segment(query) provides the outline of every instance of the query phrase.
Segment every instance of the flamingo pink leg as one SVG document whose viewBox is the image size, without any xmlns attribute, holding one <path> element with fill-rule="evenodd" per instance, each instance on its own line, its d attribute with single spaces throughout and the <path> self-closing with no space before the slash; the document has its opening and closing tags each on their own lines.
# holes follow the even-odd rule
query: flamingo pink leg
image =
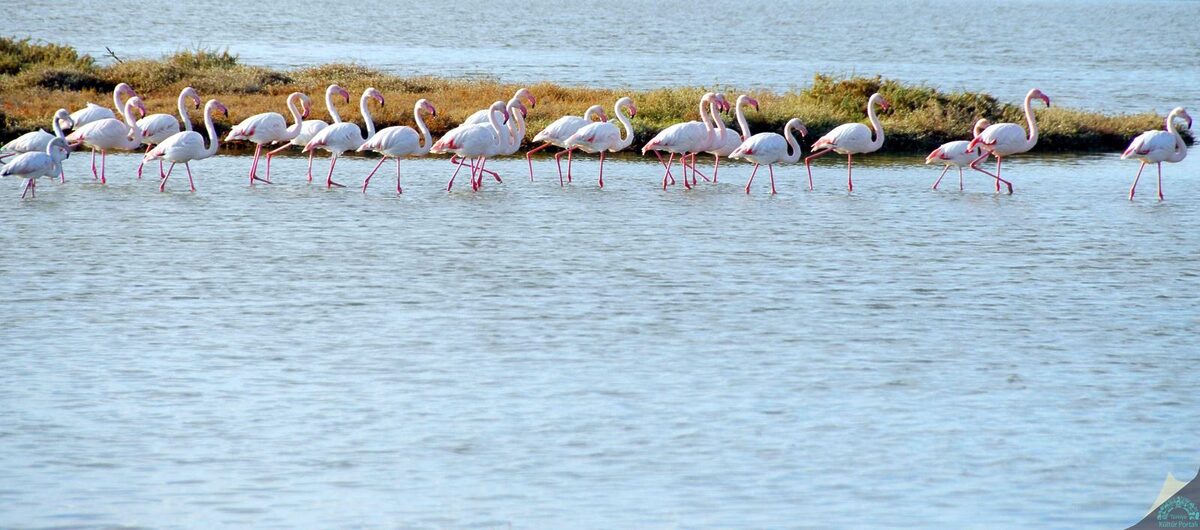
<svg viewBox="0 0 1200 530">
<path fill-rule="evenodd" d="M 1146 164 L 1147 163 L 1143 161 L 1139 167 L 1139 168 L 1129 192 L 1129 200 L 1133 200 L 1135 195 L 1136 187 Z"/>
<path fill-rule="evenodd" d="M 549 143 L 544 143 L 538 147 L 527 152 L 526 156 L 528 165 L 529 166 L 530 182 L 534 182 L 534 177 L 532 163 L 532 155 L 553 145 Z"/>
<path fill-rule="evenodd" d="M 327 175 L 327 189 L 335 186 L 338 187 L 344 187 L 344 185 L 332 181 L 332 176 L 336 162 L 338 158 L 336 155 L 331 155 L 331 161 L 329 171 Z"/>
<path fill-rule="evenodd" d="M 832 148 L 827 148 L 812 154 L 804 159 L 809 182 L 809 188 L 811 192 L 814 189 L 811 171 L 811 160 L 821 157 L 833 152 Z"/>
<path fill-rule="evenodd" d="M 964 190 L 963 181 L 963 171 L 961 167 L 958 167 L 958 170 L 960 178 L 960 192 Z"/>
<path fill-rule="evenodd" d="M 167 182 L 172 171 L 176 164 L 173 162 L 170 167 L 166 173 L 162 178 L 160 182 L 160 192 L 164 192 Z"/>
<path fill-rule="evenodd" d="M 687 161 L 688 154 L 684 152 L 680 157 L 682 175 L 683 175 L 682 181 L 684 186 L 686 190 L 690 190 L 692 187 L 689 181 L 687 173 L 688 166 Z M 693 177 L 694 180 L 694 174 Z"/>
<path fill-rule="evenodd" d="M 144 156 L 149 153 L 152 148 L 152 146 L 148 144 L 144 153 L 143 159 L 140 161 L 139 166 L 137 172 L 137 180 L 142 180 L 144 162 L 145 160 Z"/>
<path fill-rule="evenodd" d="M 450 162 L 456 164 L 461 164 L 465 162 L 463 161 L 470 162 L 466 159 L 460 159 L 456 157 L 459 155 L 452 155 Z M 499 180 L 497 173 L 490 170 L 484 170 L 485 173 L 492 175 Z M 470 167 L 474 167 L 473 165 Z"/>
<path fill-rule="evenodd" d="M 27 195 L 30 190 L 33 179 L 27 178 L 24 183 L 23 190 L 21 195 L 21 199 L 25 199 Z"/>
<path fill-rule="evenodd" d="M 714 184 L 718 182 L 718 178 L 719 160 L 720 159 L 719 155 L 714 155 L 714 174 L 712 180 Z"/>
<path fill-rule="evenodd" d="M 852 154 L 847 154 L 848 160 L 848 191 L 853 192 L 852 169 L 853 164 L 852 161 Z"/>
<path fill-rule="evenodd" d="M 400 168 L 400 159 L 398 156 L 395 160 L 396 162 L 396 185 L 397 193 L 400 194 L 402 193 L 401 183 L 400 182 L 401 177 Z"/>
<path fill-rule="evenodd" d="M 282 151 L 290 147 L 292 145 L 289 143 L 285 143 L 285 144 L 278 148 L 270 151 L 268 152 L 268 156 L 272 156 L 277 154 Z"/>
<path fill-rule="evenodd" d="M 759 163 L 755 163 L 751 176 L 748 180 L 745 188 L 746 194 L 749 194 L 751 189 L 751 185 L 758 169 L 759 169 L 760 165 Z"/>
<path fill-rule="evenodd" d="M 674 184 L 674 180 L 670 170 L 674 160 L 675 155 L 676 154 L 672 153 L 666 162 L 666 170 L 663 177 L 663 190 L 666 190 L 668 185 L 668 177 L 672 178 L 671 179 L 671 183 Z M 655 154 L 658 154 L 657 150 Z"/>
<path fill-rule="evenodd" d="M 707 182 L 713 182 L 708 176 L 697 170 L 696 165 L 696 160 L 697 154 L 693 153 L 691 156 L 691 162 L 690 166 L 692 171 L 692 184 L 695 185 L 697 184 L 696 174 L 697 174 Z"/>
<path fill-rule="evenodd" d="M 970 164 L 971 169 L 981 172 L 995 178 L 997 182 L 1002 182 L 1007 185 L 1008 191 L 1011 195 L 1013 188 L 1011 182 L 1005 180 L 998 175 L 999 171 L 1001 158 L 997 156 L 997 174 L 993 174 L 978 167 L 978 164 L 992 154 L 991 152 L 986 152 Z"/>
<path fill-rule="evenodd" d="M 946 165 L 935 182 L 932 186 L 932 190 L 937 190 L 940 183 L 945 174 L 946 174 L 951 166 Z"/>
<path fill-rule="evenodd" d="M 189 182 L 190 191 L 195 193 L 196 189 L 194 183 L 192 172 L 190 170 L 190 163 L 185 162 L 185 168 L 187 171 Z"/>
<path fill-rule="evenodd" d="M 60 169 L 60 183 L 65 183 L 65 170 Z"/>
<path fill-rule="evenodd" d="M 102 184 L 106 184 L 106 150 L 101 150 L 101 165 L 100 180 Z"/>
<path fill-rule="evenodd" d="M 775 181 L 773 174 L 773 164 L 769 164 L 768 167 L 770 173 L 771 187 L 771 194 L 774 195 L 776 194 Z"/>
<path fill-rule="evenodd" d="M 386 160 L 386 157 L 382 157 L 379 162 L 369 174 L 364 181 L 362 192 L 366 193 L 368 185 L 372 177 Z"/>
<path fill-rule="evenodd" d="M 599 187 L 602 188 L 604 187 L 603 174 L 603 168 L 605 157 L 605 152 L 601 150 L 600 155 L 599 180 Z"/>
<path fill-rule="evenodd" d="M 463 164 L 456 164 L 457 167 L 448 183 L 447 188 L 448 193 L 451 189 L 457 175 L 462 168 Z"/>
<path fill-rule="evenodd" d="M 95 162 L 96 156 L 96 150 L 92 148 L 91 157 L 91 168 L 93 173 L 94 181 L 98 178 L 96 166 Z"/>
<path fill-rule="evenodd" d="M 567 182 L 570 183 L 572 182 L 572 164 L 573 154 L 574 148 L 569 148 L 567 151 L 568 160 L 567 177 Z"/>
<path fill-rule="evenodd" d="M 313 178 L 312 173 L 312 169 L 313 159 L 315 151 L 310 151 L 310 154 L 308 158 L 307 181 L 311 182 Z"/>
<path fill-rule="evenodd" d="M 266 155 L 266 182 L 271 183 L 270 177 L 271 171 L 271 163 L 273 156 L 273 152 L 268 152 Z"/>
<path fill-rule="evenodd" d="M 1157 163 L 1158 175 L 1158 193 L 1159 201 L 1164 201 L 1164 196 L 1162 190 L 1162 181 L 1161 162 Z"/>
</svg>

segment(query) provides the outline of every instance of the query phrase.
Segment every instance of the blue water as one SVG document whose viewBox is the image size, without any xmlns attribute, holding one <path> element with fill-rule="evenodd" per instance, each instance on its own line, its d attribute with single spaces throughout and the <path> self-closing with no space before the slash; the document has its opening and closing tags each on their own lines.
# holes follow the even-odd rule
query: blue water
<svg viewBox="0 0 1200 530">
<path fill-rule="evenodd" d="M 620 159 L 606 165 L 606 189 L 594 187 L 594 160 L 579 161 L 575 183 L 561 190 L 548 160 L 539 161 L 539 180 L 529 184 L 522 159 L 495 162 L 507 181 L 445 193 L 446 161 L 405 161 L 403 197 L 380 176 L 369 194 L 309 185 L 299 157 L 276 162 L 275 186 L 246 186 L 247 157 L 224 156 L 196 163 L 197 194 L 173 177 L 167 194 L 132 178 L 136 157 L 111 157 L 109 186 L 92 183 L 83 155 L 68 160 L 68 185 L 43 182 L 36 200 L 18 201 L 12 180 L 0 202 L 0 299 L 7 314 L 0 337 L 0 527 L 13 528 L 691 527 L 1122 528 L 1143 516 L 1167 472 L 1192 477 L 1200 428 L 1194 419 L 1200 280 L 1200 185 L 1195 158 L 1167 167 L 1166 202 L 1159 203 L 1145 177 L 1136 202 L 1124 198 L 1137 164 L 1105 156 L 1014 159 L 1006 168 L 1017 194 L 996 195 L 985 180 L 969 174 L 965 193 L 950 176 L 941 192 L 927 190 L 938 171 L 910 158 L 861 157 L 853 195 L 844 190 L 844 166 L 834 159 L 816 166 L 816 192 L 805 191 L 802 168 L 779 168 L 779 196 L 769 196 L 764 178 L 749 197 L 741 192 L 749 167 L 728 165 L 718 185 L 661 191 L 655 164 Z M 337 175 L 353 186 L 374 164 L 347 158 Z"/>
</svg>

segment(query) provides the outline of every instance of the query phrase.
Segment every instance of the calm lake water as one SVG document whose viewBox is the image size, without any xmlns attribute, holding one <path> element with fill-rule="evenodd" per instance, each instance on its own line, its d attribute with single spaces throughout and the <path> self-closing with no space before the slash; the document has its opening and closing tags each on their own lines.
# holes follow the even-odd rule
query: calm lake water
<svg viewBox="0 0 1200 530">
<path fill-rule="evenodd" d="M 875 0 L 849 3 L 797 0 L 745 5 L 710 1 L 611 1 L 574 6 L 555 1 L 537 0 L 502 5 L 476 0 L 442 3 L 369 1 L 340 4 L 312 0 L 248 2 L 216 0 L 199 5 L 187 2 L 47 2 L 5 11 L 4 33 L 69 43 L 96 57 L 107 57 L 106 45 L 123 57 L 157 57 L 172 50 L 196 47 L 227 48 L 250 64 L 292 67 L 351 60 L 405 75 L 488 76 L 514 82 L 553 81 L 557 83 L 641 88 L 684 85 L 727 86 L 781 90 L 809 86 L 814 73 L 881 75 L 950 89 L 984 91 L 1010 101 L 1019 101 L 1032 86 L 1041 87 L 1059 104 L 1115 112 L 1167 111 L 1178 105 L 1194 105 L 1200 75 L 1200 35 L 1193 22 L 1200 19 L 1200 1 L 1002 0 L 980 3 Z"/>
<path fill-rule="evenodd" d="M 871 527 L 876 528 L 1123 528 L 1143 516 L 1168 471 L 1191 478 L 1200 434 L 1196 328 L 1200 322 L 1200 188 L 1197 157 L 1167 168 L 1167 202 L 1153 200 L 1153 177 L 1133 203 L 1123 196 L 1137 165 L 1108 156 L 1015 159 L 1007 168 L 1017 194 L 996 196 L 985 179 L 968 174 L 967 192 L 927 190 L 938 171 L 911 158 L 862 157 L 853 195 L 844 190 L 844 166 L 831 161 L 816 167 L 817 191 L 804 190 L 801 167 L 779 169 L 779 195 L 740 193 L 749 166 L 727 166 L 720 184 L 661 191 L 655 164 L 625 159 L 608 164 L 604 191 L 594 188 L 594 161 L 580 162 L 576 184 L 560 190 L 548 160 L 539 161 L 539 181 L 528 183 L 522 159 L 496 162 L 507 182 L 445 193 L 448 163 L 436 160 L 404 162 L 406 193 L 398 198 L 382 178 L 368 195 L 307 184 L 300 157 L 278 161 L 275 186 L 246 186 L 247 157 L 224 156 L 195 164 L 200 192 L 187 194 L 183 180 L 161 195 L 152 181 L 134 181 L 135 156 L 110 157 L 110 185 L 93 184 L 83 155 L 69 160 L 67 186 L 44 182 L 36 200 L 19 201 L 16 181 L 4 181 L 0 201 L 0 299 L 7 314 L 0 335 L 0 527 L 9 528 L 445 528 Z M 360 182 L 373 161 L 346 158 L 338 170 L 346 183 Z"/>
</svg>

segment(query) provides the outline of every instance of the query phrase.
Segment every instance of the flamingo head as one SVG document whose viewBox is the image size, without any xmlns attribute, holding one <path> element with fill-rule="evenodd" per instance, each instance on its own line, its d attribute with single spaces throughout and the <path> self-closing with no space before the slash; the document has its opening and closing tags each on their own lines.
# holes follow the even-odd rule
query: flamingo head
<svg viewBox="0 0 1200 530">
<path fill-rule="evenodd" d="M 510 99 L 506 107 L 509 109 L 514 109 L 520 111 L 523 118 L 528 116 L 528 110 L 527 108 L 519 97 L 515 97 Z"/>
<path fill-rule="evenodd" d="M 752 107 L 757 111 L 759 111 L 759 102 L 754 98 L 747 95 L 740 95 L 738 98 L 739 102 L 741 102 Z"/>
<path fill-rule="evenodd" d="M 632 117 L 636 116 L 637 112 L 637 108 L 631 98 L 627 97 L 623 97 L 618 101 L 617 106 L 626 106 L 629 110 L 629 116 Z"/>
<path fill-rule="evenodd" d="M 138 97 L 138 94 L 136 92 L 129 84 L 122 82 L 117 85 L 114 89 L 114 94 L 118 96 L 118 97 L 123 94 L 132 97 Z"/>
<path fill-rule="evenodd" d="M 979 136 L 984 130 L 991 126 L 991 122 L 985 118 L 980 118 L 982 119 L 977 120 L 973 127 L 973 137 Z"/>
<path fill-rule="evenodd" d="M 435 107 L 431 103 L 424 99 L 422 99 L 417 102 L 417 107 L 427 112 L 432 116 L 437 116 L 437 111 Z"/>
<path fill-rule="evenodd" d="M 802 137 L 806 137 L 808 133 L 806 126 L 797 118 L 791 118 L 785 126 L 785 130 L 789 126 L 795 129 Z"/>
<path fill-rule="evenodd" d="M 503 101 L 496 101 L 491 105 L 489 110 L 490 114 L 500 113 L 503 117 L 503 123 L 508 123 L 510 116 L 505 104 Z"/>
<path fill-rule="evenodd" d="M 126 106 L 138 110 L 143 118 L 146 114 L 147 110 L 140 96 L 135 95 L 126 101 Z"/>
<path fill-rule="evenodd" d="M 385 105 L 385 99 L 381 92 L 374 88 L 370 87 L 364 91 L 364 97 L 368 97 L 374 99 L 379 103 L 381 107 Z"/>
<path fill-rule="evenodd" d="M 1174 109 L 1171 114 L 1175 114 L 1186 121 L 1188 130 L 1192 128 L 1193 122 L 1192 118 L 1183 107 L 1179 107 Z"/>
<path fill-rule="evenodd" d="M 299 92 L 295 92 L 295 97 L 299 98 L 301 102 L 301 119 L 307 119 L 310 115 L 312 108 L 312 102 L 310 98 L 305 94 Z"/>
<path fill-rule="evenodd" d="M 1049 97 L 1043 92 L 1039 89 L 1036 88 L 1030 91 L 1028 98 L 1033 99 L 1038 99 L 1042 100 L 1047 107 L 1051 107 L 1051 102 Z"/>
<path fill-rule="evenodd" d="M 349 103 L 350 99 L 350 93 L 345 89 L 336 84 L 332 84 L 328 89 L 327 92 L 335 95 L 339 95 L 343 97 L 346 103 Z"/>
<path fill-rule="evenodd" d="M 189 99 L 192 101 L 194 109 L 200 109 L 202 102 L 202 100 L 196 89 L 190 86 L 184 88 L 181 94 L 181 99 Z"/>
<path fill-rule="evenodd" d="M 519 101 L 523 100 L 528 101 L 529 108 L 536 108 L 537 101 L 535 96 L 526 88 L 519 88 L 512 98 Z M 527 110 L 522 107 L 523 112 L 527 117 Z"/>
<path fill-rule="evenodd" d="M 878 104 L 883 111 L 888 111 L 891 107 L 890 102 L 881 95 L 877 93 L 872 96 L 871 99 L 875 99 Z"/>
<path fill-rule="evenodd" d="M 59 108 L 55 113 L 54 118 L 63 129 L 69 129 L 74 127 L 74 121 L 70 118 L 70 114 L 68 110 Z"/>
<path fill-rule="evenodd" d="M 723 93 L 716 93 L 714 97 L 720 111 L 727 112 L 731 108 L 730 104 Z"/>
<path fill-rule="evenodd" d="M 208 102 L 207 106 L 211 107 L 214 112 L 219 111 L 227 118 L 229 114 L 227 107 L 216 99 L 213 99 Z"/>
</svg>

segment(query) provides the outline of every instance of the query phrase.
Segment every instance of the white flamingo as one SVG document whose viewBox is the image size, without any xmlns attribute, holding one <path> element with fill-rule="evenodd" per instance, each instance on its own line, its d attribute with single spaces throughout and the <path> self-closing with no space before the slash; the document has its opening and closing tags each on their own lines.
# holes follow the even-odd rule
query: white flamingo
<svg viewBox="0 0 1200 530">
<path fill-rule="evenodd" d="M 257 169 L 262 153 L 263 145 L 281 142 L 287 143 L 298 137 L 303 126 L 303 121 L 307 116 L 311 108 L 311 100 L 304 93 L 294 92 L 289 94 L 285 101 L 294 123 L 289 127 L 284 116 L 275 112 L 260 113 L 247 118 L 232 128 L 224 141 L 242 140 L 257 144 L 248 176 L 251 186 L 256 180 L 270 183 L 270 166 L 273 151 L 267 153 L 266 179 L 257 176 Z M 296 107 L 296 100 L 300 101 L 301 110 Z"/>
<path fill-rule="evenodd" d="M 65 139 L 64 129 L 70 129 L 73 125 L 70 118 L 70 113 L 65 109 L 58 109 L 51 122 L 52 134 L 40 129 L 26 133 L 0 147 L 0 160 L 24 153 L 45 153 L 47 145 L 55 138 Z M 65 174 L 60 174 L 60 181 L 65 183 Z"/>
<path fill-rule="evenodd" d="M 70 116 L 75 127 L 79 127 L 92 122 L 104 119 L 116 119 L 117 117 L 113 110 L 87 101 L 85 107 L 74 112 Z M 131 86 L 125 83 L 120 83 L 114 87 L 113 96 L 114 108 L 119 112 L 123 111 L 125 103 L 121 96 L 135 97 L 139 95 L 133 90 Z"/>
<path fill-rule="evenodd" d="M 604 188 L 603 173 L 603 166 L 606 152 L 618 152 L 627 148 L 632 144 L 634 137 L 632 125 L 630 118 L 635 117 L 638 109 L 630 97 L 621 97 L 614 105 L 614 114 L 625 130 L 625 136 L 621 137 L 621 131 L 614 123 L 607 121 L 590 123 L 581 128 L 564 143 L 569 150 L 577 148 L 587 153 L 599 153 L 599 187 Z M 622 109 L 626 109 L 628 116 L 622 113 Z"/>
<path fill-rule="evenodd" d="M 504 135 L 509 133 L 508 129 L 504 128 L 498 115 L 503 116 L 503 123 L 507 123 L 510 117 L 503 101 L 496 101 L 489 108 L 489 123 L 485 125 L 474 125 L 457 129 L 448 133 L 433 144 L 431 151 L 435 153 L 454 153 L 455 156 L 463 158 L 471 167 L 472 172 L 471 179 L 473 190 L 479 190 L 479 183 L 482 179 L 482 171 L 479 171 L 479 179 L 476 178 L 477 169 L 483 167 L 484 159 L 487 155 L 499 149 L 504 139 Z M 447 185 L 447 191 L 451 190 L 456 176 L 463 164 L 456 164 L 458 166 Z"/>
<path fill-rule="evenodd" d="M 212 157 L 218 152 L 219 139 L 213 121 L 213 115 L 215 111 L 221 111 L 227 118 L 228 112 L 226 107 L 216 99 L 210 99 L 206 104 L 204 110 L 204 121 L 210 144 L 205 148 L 204 137 L 195 131 L 185 131 L 177 133 L 166 139 L 149 152 L 144 155 L 145 160 L 164 159 L 172 163 L 160 183 L 160 192 L 164 190 L 170 175 L 177 163 L 184 163 L 189 177 L 189 186 L 192 193 L 196 190 L 189 162 Z"/>
<path fill-rule="evenodd" d="M 133 117 L 133 110 L 138 108 L 144 115 L 145 107 L 138 95 L 127 99 L 123 110 L 124 122 L 116 119 L 105 119 L 91 122 L 77 128 L 67 137 L 67 141 L 73 146 L 82 144 L 94 150 L 99 150 L 101 154 L 101 169 L 99 175 L 100 183 L 106 183 L 106 174 L 105 169 L 107 151 L 112 149 L 129 150 L 138 149 L 141 145 L 141 131 Z M 96 171 L 93 157 L 92 170 L 95 178 Z"/>
<path fill-rule="evenodd" d="M 523 106 L 519 100 L 511 99 L 506 105 L 507 117 L 499 142 L 483 154 L 478 169 L 478 175 L 473 183 L 476 190 L 482 187 L 484 174 L 489 174 L 498 182 L 503 182 L 498 173 L 486 169 L 486 164 L 489 159 L 498 156 L 511 155 L 518 151 L 526 133 Z M 488 127 L 491 125 L 486 124 L 477 126 Z"/>
<path fill-rule="evenodd" d="M 935 161 L 946 165 L 932 187 L 935 191 L 948 170 L 952 167 L 957 167 L 960 178 L 960 191 L 963 190 L 963 167 L 969 167 L 972 161 L 982 155 L 982 150 L 977 146 L 972 149 L 968 149 L 970 140 L 960 140 L 945 143 L 928 155 L 925 161 L 927 165 Z M 978 137 L 983 130 L 990 126 L 990 121 L 981 118 L 974 124 L 972 137 Z"/>
<path fill-rule="evenodd" d="M 840 125 L 818 139 L 811 148 L 812 154 L 805 158 L 805 163 L 809 181 L 809 190 L 813 189 L 810 161 L 833 152 L 846 155 L 848 164 L 847 183 L 849 191 L 853 191 L 852 170 L 852 159 L 854 154 L 863 154 L 877 151 L 884 143 L 884 132 L 875 110 L 876 105 L 886 111 L 891 105 L 879 93 L 871 95 L 867 103 L 867 114 L 871 124 L 870 128 L 860 123 L 849 123 Z"/>
<path fill-rule="evenodd" d="M 687 155 L 706 151 L 711 144 L 715 135 L 715 130 L 708 112 L 709 102 L 718 101 L 717 109 L 728 109 L 728 104 L 723 95 L 718 93 L 708 92 L 701 97 L 699 107 L 700 121 L 692 121 L 673 124 L 659 133 L 642 148 L 642 155 L 649 151 L 654 151 L 665 168 L 663 179 L 663 188 L 666 189 L 668 178 L 674 181 L 670 168 L 676 154 L 680 155 L 680 159 L 683 170 L 685 188 L 690 189 L 691 185 L 687 180 Z M 664 162 L 661 158 L 661 152 L 671 153 L 670 158 Z"/>
<path fill-rule="evenodd" d="M 180 121 L 170 114 L 157 113 L 149 115 L 137 120 L 137 124 L 142 131 L 142 143 L 146 145 L 146 152 L 150 151 L 153 147 L 176 133 L 180 132 Z M 189 86 L 184 88 L 180 93 L 177 100 L 177 109 L 185 130 L 192 130 L 192 125 L 186 105 L 188 99 L 192 100 L 196 109 L 200 108 L 203 101 L 194 88 Z M 138 180 L 142 177 L 144 162 L 139 165 L 137 172 Z M 160 159 L 160 180 L 165 174 Z"/>
<path fill-rule="evenodd" d="M 428 112 L 432 117 L 437 115 L 436 108 L 425 99 L 420 99 L 414 105 L 413 114 L 418 130 L 408 126 L 391 126 L 378 131 L 357 149 L 358 152 L 372 151 L 382 155 L 380 161 L 365 179 L 362 190 L 365 193 L 372 177 L 388 158 L 394 158 L 396 163 L 396 189 L 398 194 L 402 192 L 400 181 L 400 159 L 409 156 L 425 156 L 430 150 L 434 141 L 421 113 Z"/>
<path fill-rule="evenodd" d="M 520 88 L 515 93 L 505 106 L 511 108 L 515 105 L 522 112 L 523 116 L 527 116 L 528 110 L 525 106 L 524 102 L 528 101 L 530 108 L 535 108 L 537 100 L 535 96 L 526 88 Z M 459 126 L 464 126 L 482 124 L 486 125 L 489 120 L 488 115 L 489 109 L 481 109 L 468 116 Z"/>
<path fill-rule="evenodd" d="M 360 112 L 366 125 L 366 138 L 357 124 L 346 122 L 334 123 L 317 133 L 309 143 L 305 146 L 304 151 L 311 152 L 315 149 L 320 148 L 330 152 L 330 165 L 326 184 L 328 188 L 335 186 L 344 188 L 344 185 L 332 181 L 332 176 L 337 159 L 343 152 L 356 150 L 364 143 L 366 139 L 374 135 L 376 131 L 368 103 L 370 99 L 375 99 L 382 107 L 385 103 L 383 95 L 374 88 L 366 88 L 360 98 Z"/>
<path fill-rule="evenodd" d="M 571 152 L 564 143 L 581 128 L 591 123 L 598 117 L 602 123 L 609 121 L 601 105 L 591 105 L 582 116 L 569 115 L 561 117 L 548 125 L 534 136 L 532 143 L 542 143 L 542 145 L 527 152 L 526 156 L 530 174 L 530 181 L 533 181 L 532 155 L 553 145 L 565 150 L 556 154 L 555 158 L 560 178 L 560 187 L 563 183 L 561 164 L 561 157 L 565 152 L 568 156 L 568 170 L 567 177 L 569 182 L 571 174 Z"/>
<path fill-rule="evenodd" d="M 1023 108 L 1029 128 L 1028 137 L 1024 128 L 1014 123 L 1000 123 L 989 126 L 969 143 L 968 149 L 972 149 L 978 145 L 987 151 L 970 163 L 970 167 L 996 179 L 996 192 L 1000 191 L 999 185 L 1002 181 L 1007 187 L 1009 194 L 1013 192 L 1012 183 L 1001 177 L 1001 165 L 1004 157 L 1029 151 L 1036 145 L 1038 138 L 1038 128 L 1031 106 L 1032 99 L 1042 99 L 1046 106 L 1050 107 L 1050 98 L 1040 90 L 1035 88 L 1028 93 L 1024 100 Z M 996 173 L 991 173 L 978 167 L 979 163 L 986 159 L 989 154 L 997 158 Z"/>
<path fill-rule="evenodd" d="M 750 130 L 744 112 L 743 105 L 750 105 L 758 112 L 759 104 L 757 100 L 745 94 L 738 96 L 734 104 L 735 116 L 740 130 L 736 131 L 727 128 L 723 119 L 715 109 L 716 103 L 710 103 L 710 110 L 717 128 L 715 132 L 712 144 L 706 152 L 715 156 L 712 182 L 716 184 L 720 157 L 729 156 L 750 137 Z"/>
<path fill-rule="evenodd" d="M 1187 152 L 1187 146 L 1182 136 L 1174 125 L 1175 118 L 1185 119 L 1189 130 L 1192 126 L 1192 119 L 1183 107 L 1177 107 L 1170 112 L 1165 121 L 1164 130 L 1157 130 L 1147 131 L 1135 138 L 1121 156 L 1122 159 L 1134 158 L 1141 161 L 1137 175 L 1130 189 L 1129 200 L 1133 200 L 1137 184 L 1143 169 L 1149 163 L 1155 163 L 1158 168 L 1158 196 L 1160 201 L 1164 199 L 1162 191 L 1162 162 L 1178 163 L 1185 159 Z"/>
<path fill-rule="evenodd" d="M 807 129 L 798 118 L 792 118 L 785 125 L 783 135 L 771 132 L 755 134 L 737 147 L 728 157 L 735 159 L 747 159 L 755 164 L 745 188 L 746 194 L 750 193 L 752 181 L 760 165 L 764 163 L 768 165 L 771 183 L 771 194 L 776 194 L 775 182 L 773 174 L 773 165 L 777 163 L 785 163 L 790 164 L 798 162 L 802 153 L 801 146 L 795 137 L 793 131 L 799 132 L 802 137 L 807 135 Z"/>
<path fill-rule="evenodd" d="M 268 160 L 280 152 L 292 146 L 298 146 L 303 149 L 319 132 L 330 125 L 322 120 L 312 119 L 306 119 L 301 124 L 300 133 L 289 142 L 278 148 L 268 152 Z M 333 124 L 340 123 L 341 119 L 333 103 L 333 95 L 341 95 L 348 104 L 350 100 L 350 93 L 336 84 L 331 84 L 327 89 L 325 95 L 325 103 Z M 307 181 L 312 182 L 312 167 L 315 151 L 309 151 L 307 173 Z"/>
<path fill-rule="evenodd" d="M 52 138 L 47 144 L 44 152 L 28 152 L 19 154 L 0 170 L 0 177 L 6 177 L 13 176 L 25 179 L 25 185 L 22 192 L 21 198 L 25 198 L 27 193 L 31 193 L 31 198 L 36 196 L 36 179 L 43 176 L 50 177 L 59 176 L 62 172 L 62 161 L 68 157 L 70 150 L 65 140 L 61 138 Z"/>
</svg>

